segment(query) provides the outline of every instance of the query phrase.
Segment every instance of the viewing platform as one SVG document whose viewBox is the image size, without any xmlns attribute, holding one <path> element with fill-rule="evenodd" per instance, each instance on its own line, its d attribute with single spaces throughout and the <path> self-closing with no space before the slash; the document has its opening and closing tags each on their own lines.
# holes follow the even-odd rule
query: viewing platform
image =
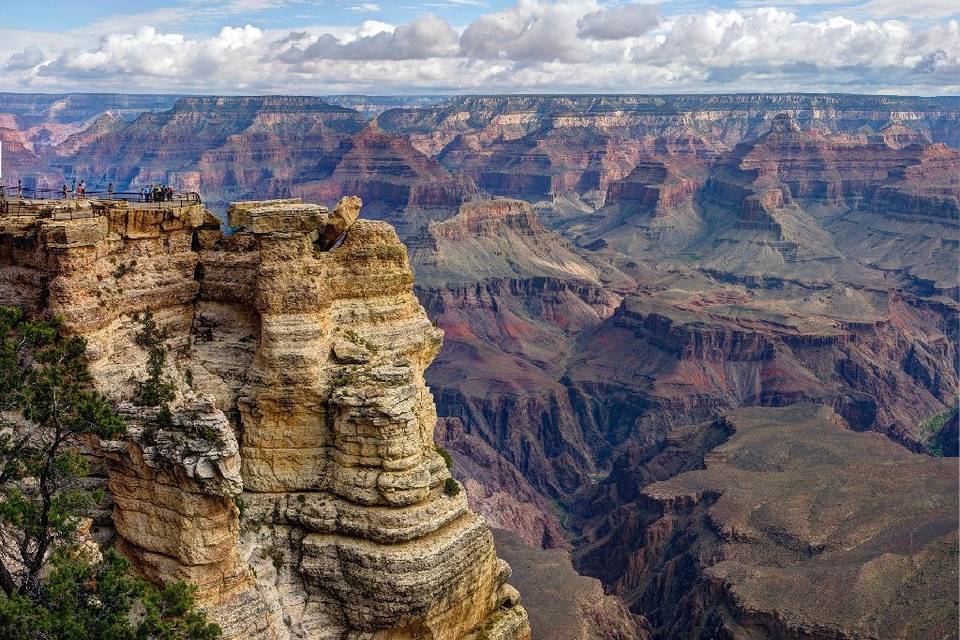
<svg viewBox="0 0 960 640">
<path fill-rule="evenodd" d="M 121 238 L 146 238 L 159 237 L 170 230 L 206 226 L 219 229 L 220 221 L 206 210 L 198 194 L 187 192 L 162 201 L 152 202 L 122 198 L 134 194 L 117 194 L 69 199 L 35 198 L 5 198 L 0 201 L 0 253 L 10 250 L 10 246 L 4 247 L 5 240 L 38 241 L 49 249 L 56 250 L 95 245 L 111 235 Z"/>
<path fill-rule="evenodd" d="M 126 193 L 89 192 L 83 197 L 74 196 L 66 198 L 50 197 L 30 191 L 34 197 L 10 195 L 9 187 L 0 198 L 0 216 L 20 216 L 34 218 L 46 218 L 58 220 L 79 219 L 104 215 L 108 209 L 147 210 L 181 209 L 203 205 L 199 194 L 195 192 L 175 193 L 171 197 L 159 201 L 145 200 L 143 195 L 134 192 Z"/>
</svg>

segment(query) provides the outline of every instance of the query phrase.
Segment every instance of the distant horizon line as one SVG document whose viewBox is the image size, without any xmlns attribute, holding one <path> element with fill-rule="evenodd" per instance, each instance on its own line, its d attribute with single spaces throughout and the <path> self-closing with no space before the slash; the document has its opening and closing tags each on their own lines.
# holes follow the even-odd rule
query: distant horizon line
<svg viewBox="0 0 960 640">
<path fill-rule="evenodd" d="M 516 92 L 408 93 L 288 93 L 194 93 L 162 92 L 150 93 L 110 91 L 28 91 L 0 90 L 0 95 L 77 96 L 119 96 L 152 97 L 203 98 L 265 98 L 269 97 L 292 98 L 354 97 L 371 98 L 443 98 L 466 97 L 673 97 L 696 96 L 844 96 L 868 98 L 960 99 L 960 94 L 934 94 L 930 95 L 890 93 L 868 93 L 825 91 L 780 91 L 676 92 L 655 92 L 647 93 L 635 92 L 604 93 L 592 92 Z"/>
</svg>

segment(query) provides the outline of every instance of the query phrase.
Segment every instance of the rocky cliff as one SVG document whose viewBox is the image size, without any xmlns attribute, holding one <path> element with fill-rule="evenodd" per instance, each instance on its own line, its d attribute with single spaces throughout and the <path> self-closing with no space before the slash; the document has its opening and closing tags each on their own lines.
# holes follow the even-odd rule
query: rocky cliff
<svg viewBox="0 0 960 640">
<path fill-rule="evenodd" d="M 432 442 L 436 413 L 423 376 L 442 340 L 414 296 L 406 249 L 386 223 L 358 220 L 359 198 L 344 198 L 334 211 L 293 200 L 237 203 L 229 211 L 234 235 L 223 235 L 215 218 L 200 205 L 57 202 L 37 203 L 0 218 L 0 302 L 62 314 L 69 329 L 86 336 L 96 384 L 117 401 L 131 429 L 127 440 L 93 447 L 112 502 L 112 514 L 97 521 L 101 540 L 110 538 L 150 580 L 186 579 L 198 585 L 200 598 L 229 638 L 498 638 L 526 639 L 530 632 L 516 591 L 507 584 L 510 568 L 496 556 L 490 531 L 468 502 Z M 165 390 L 167 403 L 145 402 L 143 394 L 159 359 L 161 372 L 152 379 Z"/>
<path fill-rule="evenodd" d="M 714 158 L 745 140 L 762 135 L 776 115 L 785 112 L 809 129 L 818 129 L 835 134 L 863 129 L 879 131 L 895 118 L 907 123 L 915 130 L 927 132 L 932 140 L 960 147 L 957 125 L 960 112 L 954 98 L 931 99 L 885 96 L 790 95 L 748 94 L 744 95 L 664 96 L 460 96 L 422 109 L 401 108 L 385 112 L 377 120 L 386 131 L 404 136 L 425 153 L 437 156 L 446 167 L 469 174 L 484 189 L 494 194 L 535 199 L 570 192 L 605 191 L 610 183 L 624 178 L 637 162 L 656 156 L 691 158 Z"/>
</svg>

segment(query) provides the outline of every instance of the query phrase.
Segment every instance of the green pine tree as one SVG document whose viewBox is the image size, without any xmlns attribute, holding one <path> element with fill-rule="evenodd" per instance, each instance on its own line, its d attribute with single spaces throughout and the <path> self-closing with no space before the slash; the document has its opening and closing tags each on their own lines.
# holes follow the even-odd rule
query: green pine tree
<svg viewBox="0 0 960 640">
<path fill-rule="evenodd" d="M 89 462 L 80 452 L 83 439 L 92 436 L 105 439 L 121 437 L 126 427 L 107 399 L 93 388 L 85 357 L 86 345 L 83 338 L 65 335 L 60 318 L 29 319 L 19 310 L 0 306 L 0 539 L 6 552 L 0 555 L 0 640 L 206 640 L 220 637 L 220 628 L 207 622 L 204 612 L 195 609 L 194 591 L 180 582 L 159 589 L 130 574 L 127 561 L 111 551 L 101 560 L 91 560 L 77 545 L 77 528 L 103 495 L 89 490 L 82 481 L 89 473 Z"/>
</svg>

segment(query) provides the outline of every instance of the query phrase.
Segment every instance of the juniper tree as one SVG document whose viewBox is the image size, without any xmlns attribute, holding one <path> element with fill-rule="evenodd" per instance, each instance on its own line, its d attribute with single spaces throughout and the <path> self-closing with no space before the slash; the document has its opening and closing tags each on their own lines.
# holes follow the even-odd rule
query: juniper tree
<svg viewBox="0 0 960 640">
<path fill-rule="evenodd" d="M 92 435 L 102 438 L 114 438 L 124 433 L 124 425 L 105 398 L 93 389 L 85 359 L 86 343 L 81 337 L 64 335 L 60 318 L 29 320 L 18 310 L 0 307 L 0 396 L 3 400 L 0 416 L 0 533 L 5 552 L 0 560 L 0 586 L 8 595 L 17 589 L 23 596 L 39 594 L 39 576 L 49 554 L 59 546 L 73 540 L 79 523 L 99 498 L 96 492 L 88 491 L 81 481 L 89 472 L 89 462 L 78 450 L 82 436 Z"/>
<path fill-rule="evenodd" d="M 81 337 L 65 335 L 61 318 L 28 319 L 20 310 L 0 306 L 0 640 L 135 640 L 206 640 L 219 637 L 219 627 L 208 623 L 204 614 L 194 609 L 194 592 L 190 586 L 178 582 L 158 589 L 129 574 L 127 562 L 113 551 L 97 561 L 84 552 L 77 542 L 78 527 L 102 495 L 85 487 L 84 479 L 89 473 L 89 462 L 82 452 L 85 437 L 110 439 L 122 436 L 126 427 L 108 400 L 94 389 L 85 358 L 86 344 Z M 137 602 L 142 615 L 135 623 L 129 612 Z"/>
</svg>

